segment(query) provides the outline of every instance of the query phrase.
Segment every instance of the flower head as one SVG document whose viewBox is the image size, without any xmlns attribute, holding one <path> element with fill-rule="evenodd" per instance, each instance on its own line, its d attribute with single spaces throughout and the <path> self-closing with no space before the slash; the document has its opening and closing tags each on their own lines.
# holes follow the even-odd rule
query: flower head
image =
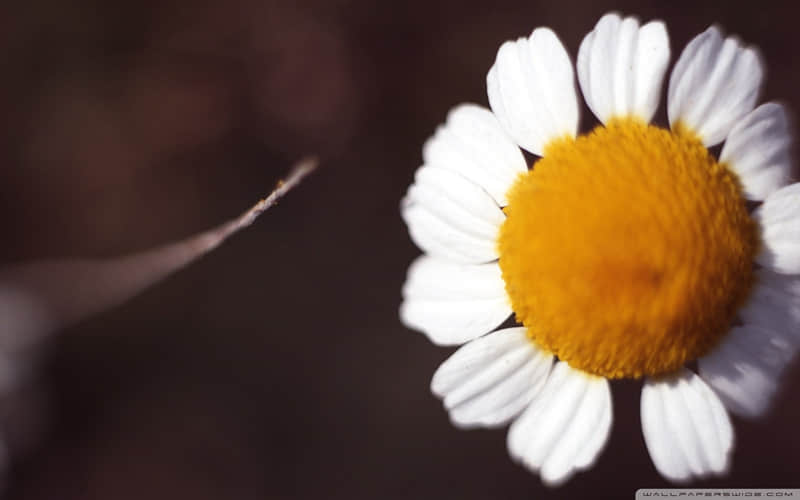
<svg viewBox="0 0 800 500">
<path fill-rule="evenodd" d="M 764 71 L 758 53 L 713 26 L 688 43 L 671 72 L 667 96 L 668 129 L 652 125 L 670 55 L 667 28 L 658 20 L 641 26 L 637 20 L 608 13 L 583 40 L 577 58 L 577 79 L 586 103 L 602 124 L 578 136 L 579 108 L 572 62 L 558 38 L 548 28 L 536 28 L 530 37 L 503 43 L 486 78 L 491 111 L 475 105 L 458 105 L 423 149 L 424 161 L 401 207 L 413 241 L 426 253 L 410 266 L 400 318 L 439 345 L 464 345 L 443 363 L 432 379 L 432 391 L 441 398 L 457 426 L 497 426 L 512 422 L 507 443 L 512 457 L 553 485 L 590 466 L 605 445 L 612 421 L 609 378 L 644 378 L 640 419 L 647 448 L 659 473 L 675 481 L 726 472 L 734 442 L 728 411 L 749 418 L 765 413 L 782 372 L 799 345 L 800 303 L 800 184 L 789 184 L 791 138 L 785 109 L 774 102 L 755 107 Z M 495 331 L 512 313 L 520 326 Z M 540 157 L 529 169 L 520 148 Z M 707 149 L 725 141 L 718 158 Z M 696 361 L 698 374 L 686 367 Z"/>
</svg>

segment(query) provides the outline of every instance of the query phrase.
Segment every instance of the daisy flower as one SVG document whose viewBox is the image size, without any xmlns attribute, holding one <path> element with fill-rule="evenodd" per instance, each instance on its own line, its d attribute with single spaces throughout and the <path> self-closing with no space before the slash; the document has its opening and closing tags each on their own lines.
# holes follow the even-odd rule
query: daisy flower
<svg viewBox="0 0 800 500">
<path fill-rule="evenodd" d="M 509 454 L 552 486 L 592 464 L 607 441 L 613 418 L 610 379 L 642 379 L 641 424 L 646 447 L 658 472 L 674 482 L 726 472 L 735 439 L 729 414 L 752 418 L 766 413 L 781 375 L 800 342 L 800 184 L 790 184 L 790 132 L 785 107 L 774 102 L 755 107 L 764 72 L 758 52 L 712 26 L 691 41 L 678 58 L 667 85 L 668 129 L 652 125 L 670 55 L 666 25 L 607 14 L 582 41 L 577 58 L 577 81 L 587 105 L 602 124 L 579 136 L 579 102 L 571 59 L 555 34 L 546 27 L 501 46 L 486 79 L 491 110 L 468 104 L 457 106 L 423 148 L 423 162 L 400 208 L 412 239 L 425 253 L 409 267 L 400 313 L 402 321 L 440 345 L 462 345 L 434 374 L 431 386 L 457 427 L 494 427 L 511 423 L 507 438 Z M 519 326 L 495 330 L 513 314 Z M 521 148 L 538 157 L 529 169 Z M 708 149 L 724 142 L 718 156 Z"/>
</svg>

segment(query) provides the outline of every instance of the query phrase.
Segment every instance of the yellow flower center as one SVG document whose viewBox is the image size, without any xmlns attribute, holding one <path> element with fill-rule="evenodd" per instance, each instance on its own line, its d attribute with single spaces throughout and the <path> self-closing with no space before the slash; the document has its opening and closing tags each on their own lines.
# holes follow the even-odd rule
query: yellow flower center
<svg viewBox="0 0 800 500">
<path fill-rule="evenodd" d="M 499 262 L 517 320 L 524 324 L 531 339 L 577 369 L 610 378 L 637 377 L 668 373 L 709 351 L 728 330 L 753 281 L 753 261 L 758 245 L 757 226 L 749 216 L 737 177 L 726 167 L 719 164 L 695 136 L 681 128 L 672 132 L 631 119 L 613 121 L 581 137 L 552 141 L 532 170 L 520 176 L 508 192 L 507 216 L 499 235 Z"/>
</svg>

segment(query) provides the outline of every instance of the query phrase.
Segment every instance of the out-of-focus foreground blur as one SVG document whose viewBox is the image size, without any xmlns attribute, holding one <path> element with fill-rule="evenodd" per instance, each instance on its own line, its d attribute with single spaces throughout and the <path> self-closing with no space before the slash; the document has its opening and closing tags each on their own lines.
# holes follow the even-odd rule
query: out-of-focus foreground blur
<svg viewBox="0 0 800 500">
<path fill-rule="evenodd" d="M 398 204 L 421 161 L 421 146 L 453 105 L 467 101 L 486 104 L 485 76 L 501 43 L 545 24 L 557 32 L 574 58 L 583 36 L 608 9 L 668 22 L 674 61 L 688 40 L 714 22 L 761 49 L 769 71 L 762 98 L 785 101 L 796 113 L 800 108 L 800 67 L 795 62 L 798 7 L 791 3 L 748 2 L 458 1 L 369 2 L 365 0 L 157 2 L 32 0 L 23 6 L 4 6 L 0 18 L 0 193 L 1 263 L 52 257 L 110 257 L 163 244 L 219 223 L 251 206 L 302 154 L 319 154 L 320 170 L 251 227 L 210 255 L 123 306 L 72 327 L 52 339 L 30 384 L 0 401 L 4 438 L 13 449 L 6 482 L 8 499 L 35 499 L 494 498 L 632 498 L 636 488 L 666 485 L 653 468 L 640 433 L 638 382 L 613 384 L 615 421 L 609 444 L 593 468 L 553 491 L 508 458 L 503 431 L 457 431 L 428 389 L 431 375 L 450 350 L 433 347 L 422 334 L 405 329 L 397 319 L 400 290 L 409 262 L 418 254 L 398 214 Z M 735 421 L 737 446 L 730 475 L 698 486 L 797 487 L 800 443 L 800 369 L 791 370 L 772 414 L 757 422 Z M 585 110 L 583 128 L 593 122 Z"/>
</svg>

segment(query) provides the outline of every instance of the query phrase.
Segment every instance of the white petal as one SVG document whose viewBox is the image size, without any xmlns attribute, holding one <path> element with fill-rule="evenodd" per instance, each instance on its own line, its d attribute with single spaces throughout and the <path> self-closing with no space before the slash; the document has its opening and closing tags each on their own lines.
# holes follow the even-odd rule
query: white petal
<svg viewBox="0 0 800 500">
<path fill-rule="evenodd" d="M 485 334 L 500 325 L 512 312 L 504 287 L 499 265 L 495 263 L 477 265 L 457 263 L 439 258 L 423 255 L 410 266 L 403 290 L 403 302 L 400 308 L 400 319 L 408 326 L 422 331 L 435 343 L 441 345 L 458 345 Z"/>
<path fill-rule="evenodd" d="M 753 47 L 742 47 L 739 41 L 732 36 L 723 40 L 718 28 L 713 26 L 689 42 L 677 62 L 671 76 L 668 93 L 668 117 L 673 128 L 680 122 L 699 135 L 706 146 L 713 146 L 723 141 L 733 126 L 755 106 L 764 71 L 758 52 Z"/>
<path fill-rule="evenodd" d="M 794 347 L 784 335 L 752 325 L 733 328 L 718 347 L 708 355 L 699 359 L 699 374 L 716 392 L 728 409 L 739 416 L 752 418 L 763 415 L 768 409 L 772 399 L 777 390 L 780 375 L 793 355 Z"/>
<path fill-rule="evenodd" d="M 541 389 L 550 371 L 553 356 L 537 348 L 526 335 L 524 327 L 501 330 L 472 341 L 463 346 L 439 367 L 432 380 L 431 391 L 443 399 L 453 424 L 459 427 L 493 427 L 506 424 L 520 413 Z"/>
<path fill-rule="evenodd" d="M 428 140 L 423 148 L 423 157 L 426 164 L 456 171 L 488 192 L 501 207 L 507 205 L 506 193 L 519 174 L 527 171 L 526 163 L 521 151 L 503 129 L 492 112 L 476 105 L 464 104 L 453 109 L 448 115 L 447 122 L 437 130 L 433 137 Z"/>
<path fill-rule="evenodd" d="M 666 377 L 646 380 L 642 391 L 641 406 L 642 427 L 646 446 L 657 470 L 666 478 L 675 481 L 685 481 L 692 477 L 701 477 L 713 474 L 720 475 L 726 472 L 729 465 L 729 457 L 733 447 L 733 432 L 729 417 L 717 396 L 697 375 L 683 368 L 679 373 Z"/>
<path fill-rule="evenodd" d="M 783 337 L 796 348 L 800 346 L 800 276 L 775 273 L 763 268 L 756 271 L 756 284 L 746 304 L 739 310 L 738 315 L 745 324 L 761 327 Z"/>
<path fill-rule="evenodd" d="M 588 106 L 604 124 L 612 118 L 633 115 L 649 122 L 657 111 L 663 79 L 670 57 L 669 40 L 665 26 L 661 21 L 651 22 L 640 28 L 637 18 L 630 17 L 622 19 L 616 14 L 607 14 L 601 18 L 593 30 L 584 39 L 579 49 L 577 67 L 580 86 Z"/>
<path fill-rule="evenodd" d="M 741 179 L 746 197 L 753 200 L 763 200 L 770 194 L 788 183 L 791 175 L 791 143 L 792 139 L 786 111 L 781 104 L 771 102 L 761 105 L 746 116 L 733 127 L 725 143 L 720 156 L 720 162 L 729 166 Z"/>
<path fill-rule="evenodd" d="M 401 208 L 402 216 L 408 225 L 411 237 L 418 246 L 428 253 L 466 263 L 479 263 L 497 259 L 496 237 L 500 226 L 505 218 L 503 212 L 485 191 L 459 174 L 447 169 L 428 166 L 423 166 L 418 170 Z"/>
<path fill-rule="evenodd" d="M 758 263 L 774 271 L 789 274 L 795 274 L 800 273 L 800 183 L 795 183 L 777 190 L 768 197 L 761 206 L 754 211 L 752 216 L 761 226 L 763 247 L 761 253 L 755 258 Z"/>
<path fill-rule="evenodd" d="M 572 64 L 566 51 L 556 35 L 549 28 L 536 28 L 530 37 L 504 43 L 499 49 L 496 60 L 487 76 L 487 88 L 490 105 L 501 124 L 513 139 L 524 149 L 541 156 L 547 143 L 562 136 L 575 136 L 578 126 L 579 116 Z"/>
<path fill-rule="evenodd" d="M 511 456 L 531 470 L 541 470 L 542 481 L 554 485 L 564 482 L 577 471 L 588 468 L 594 461 L 607 441 L 612 420 L 610 388 L 606 379 L 587 374 L 571 368 L 563 361 L 555 365 L 540 395 L 535 398 L 529 407 L 512 425 L 509 431 L 507 443 Z"/>
</svg>

